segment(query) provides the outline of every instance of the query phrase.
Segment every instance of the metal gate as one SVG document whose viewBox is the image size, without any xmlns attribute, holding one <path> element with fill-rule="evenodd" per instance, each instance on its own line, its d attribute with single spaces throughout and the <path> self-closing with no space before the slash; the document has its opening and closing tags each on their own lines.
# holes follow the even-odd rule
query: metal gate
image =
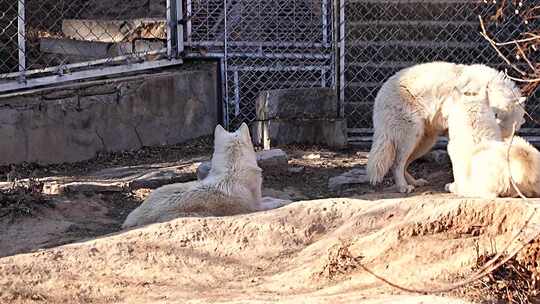
<svg viewBox="0 0 540 304">
<path fill-rule="evenodd" d="M 222 58 L 224 89 L 224 119 L 227 126 L 237 126 L 243 121 L 250 122 L 255 119 L 255 100 L 261 90 L 313 87 L 336 87 L 334 28 L 333 23 L 334 10 L 331 0 L 225 0 L 211 0 L 199 1 L 187 0 L 186 9 L 188 14 L 186 46 L 190 47 L 192 57 L 198 55 Z"/>
</svg>

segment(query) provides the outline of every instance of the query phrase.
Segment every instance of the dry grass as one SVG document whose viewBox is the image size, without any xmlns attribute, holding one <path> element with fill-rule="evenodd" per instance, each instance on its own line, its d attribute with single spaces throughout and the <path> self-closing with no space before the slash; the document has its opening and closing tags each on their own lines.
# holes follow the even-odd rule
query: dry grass
<svg viewBox="0 0 540 304">
<path fill-rule="evenodd" d="M 343 275 L 347 274 L 360 268 L 360 260 L 364 257 L 360 256 L 354 257 L 349 250 L 351 243 L 342 240 L 340 243 L 333 245 L 328 251 L 328 260 L 324 265 L 323 270 L 318 273 L 318 277 L 333 280 Z"/>
<path fill-rule="evenodd" d="M 540 303 L 540 269 L 539 265 L 540 261 L 540 240 L 536 240 L 527 246 L 518 256 L 514 257 L 476 283 L 465 288 L 462 292 L 480 303 L 536 304 Z M 485 253 L 477 255 L 476 263 L 473 270 L 479 269 L 498 254 L 495 253 Z M 502 260 L 507 257 L 502 255 L 497 262 Z"/>
<path fill-rule="evenodd" d="M 31 179 L 26 182 L 14 182 L 10 188 L 6 190 L 0 190 L 0 218 L 8 217 L 10 221 L 12 221 L 19 217 L 28 216 L 32 215 L 35 210 L 44 207 L 52 207 L 54 206 L 49 198 L 43 194 L 43 183 L 35 181 L 34 179 Z"/>
</svg>

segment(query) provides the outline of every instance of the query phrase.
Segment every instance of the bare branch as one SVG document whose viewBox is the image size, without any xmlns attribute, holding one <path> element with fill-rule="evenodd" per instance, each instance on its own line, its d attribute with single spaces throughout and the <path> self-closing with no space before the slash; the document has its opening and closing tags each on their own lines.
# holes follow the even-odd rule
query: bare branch
<svg viewBox="0 0 540 304">
<path fill-rule="evenodd" d="M 511 76 L 507 73 L 505 73 L 507 78 L 508 78 L 512 80 L 517 82 L 532 83 L 540 82 L 540 78 L 529 79 L 519 78 L 513 77 Z"/>
<path fill-rule="evenodd" d="M 520 69 L 509 60 L 497 47 L 494 40 L 489 37 L 485 28 L 483 20 L 481 16 L 478 16 L 480 21 L 480 24 L 482 31 L 480 34 L 489 42 L 503 60 L 516 71 L 522 75 L 522 76 L 526 76 L 528 74 L 527 73 Z"/>
<path fill-rule="evenodd" d="M 520 43 L 538 40 L 540 41 L 540 35 L 536 35 L 531 33 L 525 33 L 525 35 L 531 35 L 531 37 L 527 38 L 520 39 L 508 41 L 506 42 L 494 42 L 495 45 L 499 46 L 512 45 L 510 44 Z"/>
<path fill-rule="evenodd" d="M 514 42 L 517 49 L 519 53 L 522 57 L 527 63 L 533 72 L 534 71 L 536 70 L 535 68 L 524 52 L 522 48 L 520 46 L 518 42 Z"/>
</svg>

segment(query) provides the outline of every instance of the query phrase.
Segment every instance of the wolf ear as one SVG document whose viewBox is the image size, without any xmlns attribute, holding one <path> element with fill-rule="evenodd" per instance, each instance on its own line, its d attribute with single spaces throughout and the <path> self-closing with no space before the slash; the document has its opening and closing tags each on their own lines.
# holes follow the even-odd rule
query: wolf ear
<svg viewBox="0 0 540 304">
<path fill-rule="evenodd" d="M 249 133 L 249 128 L 246 123 L 242 123 L 238 130 L 237 131 L 243 139 L 247 142 L 251 142 L 250 131 Z"/>
<path fill-rule="evenodd" d="M 219 124 L 218 124 L 215 129 L 214 135 L 215 139 L 222 138 L 227 131 Z"/>
<path fill-rule="evenodd" d="M 489 94 L 489 90 L 488 86 L 484 86 L 486 87 L 481 88 L 478 94 L 479 94 L 479 97 L 481 97 L 483 101 L 488 102 Z"/>
<path fill-rule="evenodd" d="M 451 95 L 452 99 L 451 97 L 452 102 L 459 102 L 463 95 L 464 95 L 458 87 L 454 87 L 452 90 Z"/>
<path fill-rule="evenodd" d="M 503 71 L 499 71 L 498 73 L 487 82 L 487 85 L 488 91 L 490 87 L 496 87 L 501 85 L 501 83 L 506 83 L 510 80 L 507 77 L 505 72 Z"/>
</svg>

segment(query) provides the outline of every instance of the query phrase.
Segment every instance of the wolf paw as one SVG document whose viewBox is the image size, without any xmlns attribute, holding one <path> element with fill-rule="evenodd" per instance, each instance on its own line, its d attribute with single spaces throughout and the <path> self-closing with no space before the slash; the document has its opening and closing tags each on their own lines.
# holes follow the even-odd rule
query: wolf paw
<svg viewBox="0 0 540 304">
<path fill-rule="evenodd" d="M 415 188 L 413 185 L 405 185 L 403 186 L 398 186 L 398 189 L 400 193 L 408 193 L 406 194 L 413 192 Z"/>
</svg>

